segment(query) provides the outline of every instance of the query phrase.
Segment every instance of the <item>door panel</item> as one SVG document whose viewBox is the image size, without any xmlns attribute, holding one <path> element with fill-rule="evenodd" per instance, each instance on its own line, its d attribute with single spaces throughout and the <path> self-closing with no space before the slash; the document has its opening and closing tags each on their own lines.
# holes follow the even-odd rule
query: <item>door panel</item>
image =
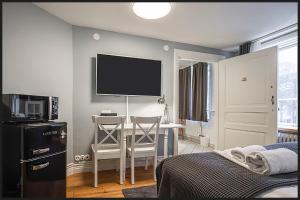
<svg viewBox="0 0 300 200">
<path fill-rule="evenodd" d="M 229 63 L 225 65 L 225 78 L 226 84 L 225 82 L 226 88 L 226 102 L 227 106 L 261 105 L 264 106 L 266 101 L 266 90 L 268 90 L 267 84 L 269 77 L 268 71 L 266 67 L 264 67 L 265 63 L 263 61 L 266 57 L 261 56 L 254 59 L 256 60 L 250 59 L 244 59 L 242 63 L 238 61 L 232 62 L 234 63 Z"/>
<path fill-rule="evenodd" d="M 267 123 L 267 119 L 266 115 L 265 115 L 261 113 L 226 113 L 225 118 L 225 119 L 227 122 L 236 123 L 240 123 L 259 125 L 258 124 L 264 125 Z"/>
<path fill-rule="evenodd" d="M 265 141 L 264 135 L 266 135 L 262 132 L 248 131 L 239 130 L 235 129 L 225 129 L 225 149 L 232 148 L 237 146 L 237 144 L 239 144 L 238 146 L 246 146 L 254 144 L 260 145 L 264 145 Z"/>
<path fill-rule="evenodd" d="M 271 48 L 220 61 L 219 66 L 219 138 L 218 149 L 224 149 L 239 146 L 245 146 L 255 144 L 271 144 L 276 142 L 277 120 L 277 105 L 276 101 L 277 95 L 277 47 Z"/>
</svg>

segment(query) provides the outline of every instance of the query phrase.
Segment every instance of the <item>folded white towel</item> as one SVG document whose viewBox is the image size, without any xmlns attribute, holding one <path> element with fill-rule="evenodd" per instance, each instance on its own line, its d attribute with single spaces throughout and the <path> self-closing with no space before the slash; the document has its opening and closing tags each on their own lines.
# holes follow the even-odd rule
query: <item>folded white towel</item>
<svg viewBox="0 0 300 200">
<path fill-rule="evenodd" d="M 233 157 L 231 153 L 231 150 L 233 149 L 229 149 L 221 151 L 219 150 L 213 150 L 214 152 L 227 159 L 247 169 L 249 169 L 249 166 L 242 162 L 241 162 L 234 158 Z"/>
<path fill-rule="evenodd" d="M 246 157 L 246 165 L 248 165 L 250 170 L 256 173 L 268 175 L 286 173 L 293 172 L 298 170 L 298 155 L 294 152 L 288 149 L 284 148 L 280 148 L 276 149 L 263 151 L 249 153 Z"/>
<path fill-rule="evenodd" d="M 251 146 L 242 147 L 244 148 L 240 147 L 232 148 L 231 153 L 233 157 L 234 158 L 243 163 L 247 162 L 245 160 L 246 155 L 248 155 L 248 154 L 253 152 L 264 151 L 266 150 L 265 147 L 264 147 L 260 145 L 249 145 Z"/>
</svg>

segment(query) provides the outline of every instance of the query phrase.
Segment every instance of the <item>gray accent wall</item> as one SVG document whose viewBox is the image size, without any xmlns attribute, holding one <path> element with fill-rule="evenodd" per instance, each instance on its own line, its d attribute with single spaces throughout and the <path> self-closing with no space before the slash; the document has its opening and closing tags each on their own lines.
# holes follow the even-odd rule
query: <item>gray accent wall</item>
<svg viewBox="0 0 300 200">
<path fill-rule="evenodd" d="M 67 146 L 68 154 L 67 163 L 74 163 L 74 155 L 79 154 L 91 153 L 90 145 L 93 141 L 93 127 L 90 115 L 98 114 L 103 110 L 111 110 L 125 116 L 126 108 L 125 96 L 102 96 L 96 95 L 96 73 L 95 75 L 97 53 L 112 54 L 159 60 L 162 60 L 162 94 L 165 94 L 170 111 L 170 115 L 172 118 L 173 86 L 173 73 L 174 49 L 178 49 L 231 56 L 230 52 L 198 46 L 143 37 L 71 25 L 30 3 L 3 3 L 3 93 L 19 93 L 55 96 L 59 96 L 59 121 L 68 121 L 68 142 Z M 163 105 L 157 104 L 157 97 L 129 97 L 129 115 L 150 116 L 163 115 Z M 100 40 L 96 41 L 92 37 L 94 33 L 100 34 Z M 164 45 L 170 46 L 168 51 L 163 50 Z M 169 148 L 172 154 L 172 144 Z M 173 136 L 170 131 L 170 140 Z M 159 148 L 161 155 L 163 149 Z M 162 139 L 159 144 L 162 146 Z"/>
<path fill-rule="evenodd" d="M 2 34 L 3 40 L 2 52 L 3 62 L 3 93 L 15 93 L 39 95 L 54 96 L 59 96 L 59 121 L 66 121 L 68 124 L 67 162 L 69 163 L 73 161 L 73 96 L 73 68 L 72 26 L 66 23 L 60 19 L 44 11 L 31 3 L 3 3 L 3 30 Z"/>
<path fill-rule="evenodd" d="M 170 112 L 170 117 L 172 117 L 173 87 L 173 73 L 174 49 L 180 49 L 207 53 L 224 55 L 229 56 L 229 52 L 198 46 L 173 42 L 150 38 L 131 35 L 96 29 L 83 27 L 73 26 L 73 33 L 74 83 L 74 111 L 73 109 L 74 117 L 74 155 L 81 154 L 90 153 L 90 145 L 93 141 L 93 126 L 91 118 L 92 114 L 98 114 L 103 110 L 109 110 L 116 112 L 120 115 L 125 115 L 126 111 L 125 96 L 104 96 L 96 95 L 96 57 L 97 53 L 112 54 L 151 59 L 162 61 L 162 94 L 166 94 L 166 100 L 169 106 Z M 129 115 L 148 116 L 163 115 L 163 106 L 157 103 L 157 97 L 135 96 L 137 97 L 129 97 Z M 100 40 L 93 39 L 94 32 L 100 34 Z M 162 155 L 162 139 L 160 137 L 159 154 Z M 168 45 L 170 49 L 164 52 L 163 46 Z M 170 145 L 169 150 L 172 154 L 172 145 Z M 172 133 L 170 133 L 170 140 L 172 140 Z"/>
</svg>

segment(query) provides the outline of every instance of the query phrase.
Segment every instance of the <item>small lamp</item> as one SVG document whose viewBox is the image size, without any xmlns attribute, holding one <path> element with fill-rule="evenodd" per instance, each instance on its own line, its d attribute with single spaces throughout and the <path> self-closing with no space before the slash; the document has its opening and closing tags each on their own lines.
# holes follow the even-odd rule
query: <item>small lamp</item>
<svg viewBox="0 0 300 200">
<path fill-rule="evenodd" d="M 158 99 L 158 103 L 161 104 L 165 104 L 164 114 L 162 123 L 166 124 L 170 123 L 169 115 L 168 106 L 165 99 L 165 95 L 164 95 Z"/>
</svg>

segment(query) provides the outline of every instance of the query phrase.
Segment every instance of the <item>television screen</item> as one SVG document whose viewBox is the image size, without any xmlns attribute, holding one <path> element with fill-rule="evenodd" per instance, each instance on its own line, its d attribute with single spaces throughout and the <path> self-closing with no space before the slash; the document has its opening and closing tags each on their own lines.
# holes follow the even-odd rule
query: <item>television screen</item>
<svg viewBox="0 0 300 200">
<path fill-rule="evenodd" d="M 136 95 L 157 96 L 161 96 L 161 61 L 157 60 L 144 59 L 138 58 L 126 57 L 111 55 L 97 54 L 97 62 L 96 85 L 97 94 L 125 95 Z"/>
</svg>

